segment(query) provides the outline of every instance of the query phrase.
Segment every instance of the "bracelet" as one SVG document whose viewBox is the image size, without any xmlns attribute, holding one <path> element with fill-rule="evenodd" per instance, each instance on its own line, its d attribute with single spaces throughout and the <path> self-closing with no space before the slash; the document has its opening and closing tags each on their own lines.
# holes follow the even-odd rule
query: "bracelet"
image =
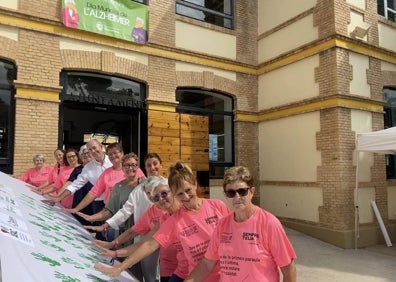
<svg viewBox="0 0 396 282">
<path fill-rule="evenodd" d="M 114 256 L 110 261 L 110 262 L 113 267 L 115 260 L 116 260 L 118 256 L 117 250 L 116 248 L 114 255 Z"/>
</svg>

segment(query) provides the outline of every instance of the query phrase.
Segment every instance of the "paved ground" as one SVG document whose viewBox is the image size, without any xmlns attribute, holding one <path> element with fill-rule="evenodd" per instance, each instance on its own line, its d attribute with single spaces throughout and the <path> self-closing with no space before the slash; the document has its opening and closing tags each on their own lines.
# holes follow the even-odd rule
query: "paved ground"
<svg viewBox="0 0 396 282">
<path fill-rule="evenodd" d="M 286 232 L 295 249 L 298 257 L 296 261 L 297 271 L 297 280 L 300 282 L 359 282 L 396 282 L 396 247 L 394 242 L 392 248 L 385 245 L 381 245 L 370 247 L 363 249 L 351 249 L 345 250 L 326 243 L 286 227 Z"/>
</svg>

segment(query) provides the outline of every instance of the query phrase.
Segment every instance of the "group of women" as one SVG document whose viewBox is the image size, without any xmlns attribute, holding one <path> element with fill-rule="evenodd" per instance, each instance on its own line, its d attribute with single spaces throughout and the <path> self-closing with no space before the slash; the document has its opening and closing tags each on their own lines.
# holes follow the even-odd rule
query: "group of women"
<svg viewBox="0 0 396 282">
<path fill-rule="evenodd" d="M 159 175 L 162 167 L 160 157 L 156 154 L 148 154 L 144 160 L 147 177 L 138 174 L 138 157 L 132 153 L 121 156 L 121 165 L 114 164 L 110 154 L 122 153 L 118 147 L 117 152 L 107 152 L 115 170 L 120 169 L 123 174 L 123 179 L 107 177 L 107 182 L 112 182 L 110 188 L 103 188 L 99 181 L 95 184 L 94 193 L 90 192 L 73 209 L 67 209 L 88 222 L 98 221 L 104 223 L 94 226 L 85 225 L 87 229 L 106 233 L 110 228 L 121 231 L 112 237 L 107 236 L 104 240 L 95 240 L 94 245 L 100 249 L 104 255 L 120 260 L 119 264 L 112 266 L 99 263 L 95 265 L 96 269 L 112 277 L 118 277 L 122 271 L 129 269 L 140 281 L 157 281 L 157 262 L 159 257 L 160 281 L 281 281 L 296 281 L 296 270 L 294 265 L 295 253 L 280 222 L 275 216 L 252 203 L 252 198 L 255 192 L 253 177 L 247 168 L 242 166 L 234 167 L 226 171 L 223 182 L 223 191 L 231 211 L 224 202 L 216 199 L 205 199 L 198 196 L 198 182 L 191 168 L 180 160 L 168 167 L 168 180 Z M 104 209 L 94 215 L 80 210 L 99 193 L 106 195 L 106 203 Z"/>
</svg>

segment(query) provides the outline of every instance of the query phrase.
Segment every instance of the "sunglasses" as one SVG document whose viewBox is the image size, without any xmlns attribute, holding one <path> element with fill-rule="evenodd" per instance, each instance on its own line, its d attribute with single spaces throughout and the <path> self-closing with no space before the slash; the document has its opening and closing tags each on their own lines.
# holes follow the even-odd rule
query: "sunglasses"
<svg viewBox="0 0 396 282">
<path fill-rule="evenodd" d="M 247 195 L 250 188 L 251 187 L 246 187 L 248 188 L 240 188 L 236 190 L 228 190 L 224 191 L 225 195 L 229 198 L 231 198 L 235 197 L 236 193 L 238 193 L 238 195 L 242 197 L 242 196 L 246 196 Z"/>
<path fill-rule="evenodd" d="M 162 199 L 166 199 L 168 195 L 171 192 L 169 191 L 164 191 L 152 197 L 152 200 L 154 203 L 159 201 L 162 197 Z"/>
</svg>

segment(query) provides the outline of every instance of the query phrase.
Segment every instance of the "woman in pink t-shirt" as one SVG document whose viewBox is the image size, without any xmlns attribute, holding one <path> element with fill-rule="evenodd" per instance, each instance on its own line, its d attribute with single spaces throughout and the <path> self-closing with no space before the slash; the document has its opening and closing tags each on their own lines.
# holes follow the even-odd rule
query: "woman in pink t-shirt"
<svg viewBox="0 0 396 282">
<path fill-rule="evenodd" d="M 149 238 L 158 228 L 164 222 L 173 214 L 179 210 L 180 206 L 180 202 L 174 199 L 169 187 L 167 179 L 157 176 L 152 176 L 147 179 L 148 183 L 144 185 L 144 189 L 150 201 L 154 203 L 139 219 L 131 228 L 111 242 L 97 241 L 99 240 L 94 241 L 94 245 L 101 249 L 103 254 L 114 258 L 119 257 L 126 257 L 131 254 L 140 244 L 139 242 L 121 249 L 116 249 L 122 244 L 126 243 L 134 238 L 138 235 L 147 235 Z M 178 253 L 182 250 L 179 242 L 177 242 L 166 248 L 160 248 L 160 268 L 161 282 L 168 281 L 178 266 Z"/>
<path fill-rule="evenodd" d="M 219 200 L 200 198 L 197 194 L 198 184 L 195 176 L 190 167 L 180 161 L 171 165 L 169 169 L 169 186 L 175 198 L 181 202 L 182 207 L 160 226 L 159 230 L 154 234 L 152 238 L 146 240 L 136 249 L 132 255 L 116 267 L 108 267 L 101 264 L 96 264 L 95 268 L 108 275 L 114 277 L 119 276 L 121 272 L 156 250 L 160 247 L 168 247 L 172 244 L 179 241 L 183 249 L 183 256 L 179 258 L 178 263 L 184 266 L 183 273 L 173 274 L 169 281 L 182 281 L 185 277 L 203 257 L 214 230 L 220 218 L 228 215 L 229 211 L 225 204 Z M 216 269 L 211 273 L 209 281 L 217 281 L 220 269 Z"/>
<path fill-rule="evenodd" d="M 39 190 L 42 195 L 54 193 L 54 197 L 57 193 L 58 194 L 68 180 L 70 176 L 74 169 L 82 164 L 82 161 L 77 150 L 72 148 L 70 148 L 65 151 L 63 158 L 64 158 L 63 163 L 65 164 L 62 168 L 54 183 L 51 185 Z M 65 208 L 71 208 L 73 203 L 73 195 L 69 195 L 60 201 L 61 205 Z"/>
<path fill-rule="evenodd" d="M 248 169 L 242 166 L 230 168 L 225 174 L 223 184 L 223 192 L 234 211 L 228 216 L 221 219 L 210 242 L 204 258 L 185 281 L 203 281 L 214 265 L 220 262 L 221 268 L 220 281 L 249 281 L 280 282 L 279 268 L 282 273 L 284 282 L 296 282 L 296 271 L 294 263 L 296 255 L 291 245 L 280 222 L 275 216 L 255 205 L 251 201 L 255 190 L 253 178 Z"/>
<path fill-rule="evenodd" d="M 58 177 L 65 166 L 64 159 L 64 155 L 65 151 L 62 149 L 56 149 L 54 152 L 54 156 L 56 160 L 56 162 L 52 169 L 52 170 L 48 177 L 47 181 L 40 185 L 38 188 L 40 190 L 44 188 L 47 188 L 55 182 L 57 178 Z"/>
<path fill-rule="evenodd" d="M 33 161 L 34 167 L 30 168 L 24 173 L 19 177 L 19 179 L 31 185 L 35 186 L 34 188 L 38 187 L 44 183 L 46 183 L 52 170 L 53 169 L 49 166 L 45 164 L 45 159 L 43 155 L 42 154 L 38 154 L 33 157 Z"/>
</svg>

